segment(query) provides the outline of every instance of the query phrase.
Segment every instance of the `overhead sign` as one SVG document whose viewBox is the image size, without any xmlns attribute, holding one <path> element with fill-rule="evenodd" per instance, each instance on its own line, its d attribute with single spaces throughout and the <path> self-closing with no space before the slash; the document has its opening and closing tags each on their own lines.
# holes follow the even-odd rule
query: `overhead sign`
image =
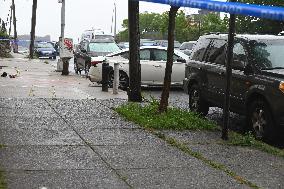
<svg viewBox="0 0 284 189">
<path fill-rule="evenodd" d="M 230 2 L 225 2 L 210 0 L 132 0 L 135 1 L 141 1 L 157 3 L 164 4 L 168 4 L 173 6 L 182 7 L 189 7 L 193 8 L 204 9 L 217 12 L 224 12 L 232 14 L 244 15 L 257 17 L 260 18 L 264 18 L 274 20 L 284 21 L 284 8 L 275 6 L 266 6 L 262 5 L 250 4 Z"/>
</svg>

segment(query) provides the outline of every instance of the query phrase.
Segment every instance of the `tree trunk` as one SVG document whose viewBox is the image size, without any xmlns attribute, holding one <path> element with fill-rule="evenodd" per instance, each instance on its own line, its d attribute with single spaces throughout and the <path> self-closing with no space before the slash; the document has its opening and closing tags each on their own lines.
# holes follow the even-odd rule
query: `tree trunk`
<svg viewBox="0 0 284 189">
<path fill-rule="evenodd" d="M 141 75 L 140 54 L 140 42 L 139 21 L 139 1 L 128 0 L 129 16 L 128 14 L 129 28 L 129 83 L 128 96 L 128 100 L 132 102 L 140 102 L 142 101 L 141 90 Z"/>
<path fill-rule="evenodd" d="M 18 47 L 17 36 L 16 17 L 15 8 L 15 4 L 14 0 L 12 0 L 13 17 L 14 32 L 14 42 L 13 51 L 14 53 L 18 53 Z"/>
<path fill-rule="evenodd" d="M 38 0 L 33 0 L 32 13 L 31 27 L 30 40 L 31 40 L 30 45 L 30 51 L 29 58 L 33 59 L 34 57 L 34 45 L 35 35 L 36 19 L 37 2 L 37 1 Z"/>
<path fill-rule="evenodd" d="M 170 9 L 169 16 L 168 36 L 168 42 L 167 57 L 167 61 L 164 80 L 164 85 L 160 102 L 159 109 L 159 113 L 167 112 L 169 94 L 171 82 L 172 67 L 173 63 L 174 47 L 174 40 L 175 24 L 175 20 L 176 14 L 179 8 L 180 7 L 173 7 L 173 5 Z"/>
</svg>

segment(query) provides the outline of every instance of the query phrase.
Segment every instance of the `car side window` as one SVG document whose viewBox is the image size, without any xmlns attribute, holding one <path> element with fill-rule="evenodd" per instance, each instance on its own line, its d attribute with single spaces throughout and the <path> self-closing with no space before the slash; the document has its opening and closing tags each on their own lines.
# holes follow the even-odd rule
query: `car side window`
<svg viewBox="0 0 284 189">
<path fill-rule="evenodd" d="M 235 44 L 233 50 L 233 59 L 232 68 L 235 69 L 239 70 L 243 70 L 247 62 L 247 57 L 245 49 L 243 45 L 239 42 L 238 42 L 236 43 Z"/>
<path fill-rule="evenodd" d="M 140 51 L 140 60 L 150 60 L 150 50 L 148 49 L 144 49 Z"/>
<path fill-rule="evenodd" d="M 223 39 L 214 39 L 211 44 L 209 48 L 207 56 L 205 61 L 222 65 L 225 65 L 226 55 L 226 47 L 227 41 Z"/>
<path fill-rule="evenodd" d="M 167 52 L 164 50 L 155 49 L 154 51 L 153 49 L 153 60 L 156 61 L 167 61 Z"/>
<path fill-rule="evenodd" d="M 120 54 L 120 56 L 126 59 L 129 59 L 129 52 L 124 52 Z"/>
<path fill-rule="evenodd" d="M 210 43 L 210 39 L 199 39 L 193 50 L 191 59 L 198 61 L 203 61 L 204 54 L 206 53 L 206 50 L 208 46 Z"/>
</svg>

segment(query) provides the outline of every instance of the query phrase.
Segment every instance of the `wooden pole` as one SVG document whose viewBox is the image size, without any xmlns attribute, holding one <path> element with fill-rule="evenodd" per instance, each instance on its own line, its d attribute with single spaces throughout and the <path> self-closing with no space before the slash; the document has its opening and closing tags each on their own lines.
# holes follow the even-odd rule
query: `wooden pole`
<svg viewBox="0 0 284 189">
<path fill-rule="evenodd" d="M 129 83 L 128 96 L 128 100 L 132 102 L 140 102 L 142 101 L 141 90 L 141 75 L 140 54 L 140 42 L 139 21 L 139 1 L 128 0 L 128 10 L 129 32 Z"/>
</svg>

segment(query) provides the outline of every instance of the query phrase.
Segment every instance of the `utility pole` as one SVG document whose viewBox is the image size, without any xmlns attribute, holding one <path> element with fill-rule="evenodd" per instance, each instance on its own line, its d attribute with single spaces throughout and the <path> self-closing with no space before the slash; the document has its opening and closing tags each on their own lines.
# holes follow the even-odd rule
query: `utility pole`
<svg viewBox="0 0 284 189">
<path fill-rule="evenodd" d="M 116 8 L 116 4 L 114 1 L 114 6 L 112 18 L 111 30 L 111 34 L 112 32 L 115 40 L 116 38 L 116 29 L 117 17 Z"/>
<path fill-rule="evenodd" d="M 117 20 L 117 16 L 116 3 L 114 3 L 114 39 L 116 39 L 116 28 Z"/>
<path fill-rule="evenodd" d="M 12 18 L 13 11 L 12 6 L 10 6 L 10 13 L 9 26 L 9 34 L 8 32 L 9 36 L 10 38 L 11 32 Z"/>
<path fill-rule="evenodd" d="M 64 37 L 65 25 L 65 1 L 67 0 L 60 0 L 58 1 L 62 2 L 61 13 L 61 48 L 65 47 L 64 46 L 64 39 L 65 35 Z M 62 75 L 69 75 L 69 58 L 64 58 L 60 56 L 60 60 L 58 61 L 62 61 L 63 64 Z"/>
<path fill-rule="evenodd" d="M 34 57 L 34 45 L 35 35 L 36 19 L 37 2 L 37 1 L 38 0 L 33 0 L 32 13 L 31 27 L 30 42 L 31 40 L 30 45 L 30 51 L 29 58 L 33 59 Z"/>
<path fill-rule="evenodd" d="M 139 1 L 128 0 L 128 5 L 129 37 L 129 83 L 128 96 L 128 100 L 132 102 L 140 102 L 142 101 L 141 90 L 141 75 L 140 54 L 140 42 L 139 21 Z"/>
<path fill-rule="evenodd" d="M 17 36 L 16 21 L 15 5 L 15 4 L 14 0 L 12 0 L 13 17 L 14 32 L 14 42 L 13 51 L 14 53 L 18 53 L 18 47 Z"/>
</svg>

